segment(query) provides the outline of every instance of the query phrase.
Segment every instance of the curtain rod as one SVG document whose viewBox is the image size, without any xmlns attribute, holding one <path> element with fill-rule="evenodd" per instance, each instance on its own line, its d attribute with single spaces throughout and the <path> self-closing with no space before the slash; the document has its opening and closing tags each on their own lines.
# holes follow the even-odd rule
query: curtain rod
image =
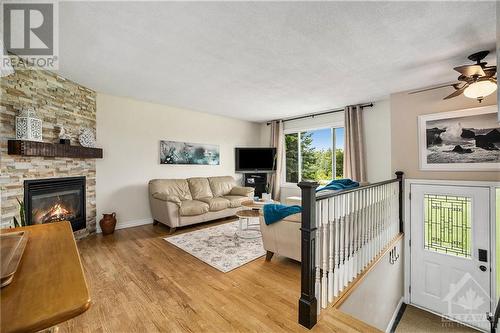
<svg viewBox="0 0 500 333">
<path fill-rule="evenodd" d="M 302 116 L 284 119 L 282 121 L 284 122 L 302 119 L 309 118 L 309 117 L 314 118 L 314 117 L 333 113 L 340 112 L 345 110 L 345 108 L 340 108 L 342 109 L 333 109 L 324 111 L 317 113 Z M 361 109 L 362 108 L 369 107 L 373 107 L 373 102 L 369 102 L 371 103 L 360 104 Z M 266 125 L 270 126 L 271 122 L 268 122 L 267 121 Z"/>
</svg>

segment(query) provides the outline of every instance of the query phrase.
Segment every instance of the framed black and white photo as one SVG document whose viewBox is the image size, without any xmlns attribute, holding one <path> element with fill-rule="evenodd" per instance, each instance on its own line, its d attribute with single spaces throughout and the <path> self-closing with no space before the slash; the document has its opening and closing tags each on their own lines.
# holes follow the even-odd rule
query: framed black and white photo
<svg viewBox="0 0 500 333">
<path fill-rule="evenodd" d="M 497 105 L 431 114 L 419 116 L 418 120 L 420 165 L 420 170 L 463 171 L 487 171 L 500 170 L 500 125 L 497 119 Z"/>
</svg>

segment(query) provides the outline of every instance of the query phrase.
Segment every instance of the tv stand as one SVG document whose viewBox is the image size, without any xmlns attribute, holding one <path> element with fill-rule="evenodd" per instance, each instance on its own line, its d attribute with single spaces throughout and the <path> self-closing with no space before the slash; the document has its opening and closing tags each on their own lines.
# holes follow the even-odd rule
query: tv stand
<svg viewBox="0 0 500 333">
<path fill-rule="evenodd" d="M 266 187 L 268 174 L 266 173 L 245 173 L 244 176 L 244 186 L 249 187 L 253 187 L 255 190 L 255 196 L 261 197 L 263 192 L 264 193 L 265 193 L 265 189 Z"/>
</svg>

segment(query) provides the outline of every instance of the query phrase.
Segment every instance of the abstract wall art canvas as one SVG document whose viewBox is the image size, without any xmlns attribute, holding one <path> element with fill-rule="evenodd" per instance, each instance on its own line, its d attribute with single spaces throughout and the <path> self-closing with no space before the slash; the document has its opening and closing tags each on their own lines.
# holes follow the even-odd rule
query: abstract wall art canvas
<svg viewBox="0 0 500 333">
<path fill-rule="evenodd" d="M 215 145 L 170 141 L 161 140 L 160 143 L 160 163 L 163 164 L 197 165 L 220 165 L 219 145 Z"/>
<path fill-rule="evenodd" d="M 424 170 L 465 171 L 500 170 L 500 125 L 497 120 L 497 106 L 489 106 L 470 109 L 419 116 L 420 169 Z"/>
</svg>

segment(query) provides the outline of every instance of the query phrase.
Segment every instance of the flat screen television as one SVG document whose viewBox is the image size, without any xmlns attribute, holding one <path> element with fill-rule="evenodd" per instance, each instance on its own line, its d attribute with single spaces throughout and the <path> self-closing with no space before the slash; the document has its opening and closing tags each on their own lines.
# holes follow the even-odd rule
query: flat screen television
<svg viewBox="0 0 500 333">
<path fill-rule="evenodd" d="M 235 148 L 235 166 L 236 172 L 269 172 L 275 170 L 275 163 L 274 161 L 276 152 L 276 148 Z"/>
</svg>

